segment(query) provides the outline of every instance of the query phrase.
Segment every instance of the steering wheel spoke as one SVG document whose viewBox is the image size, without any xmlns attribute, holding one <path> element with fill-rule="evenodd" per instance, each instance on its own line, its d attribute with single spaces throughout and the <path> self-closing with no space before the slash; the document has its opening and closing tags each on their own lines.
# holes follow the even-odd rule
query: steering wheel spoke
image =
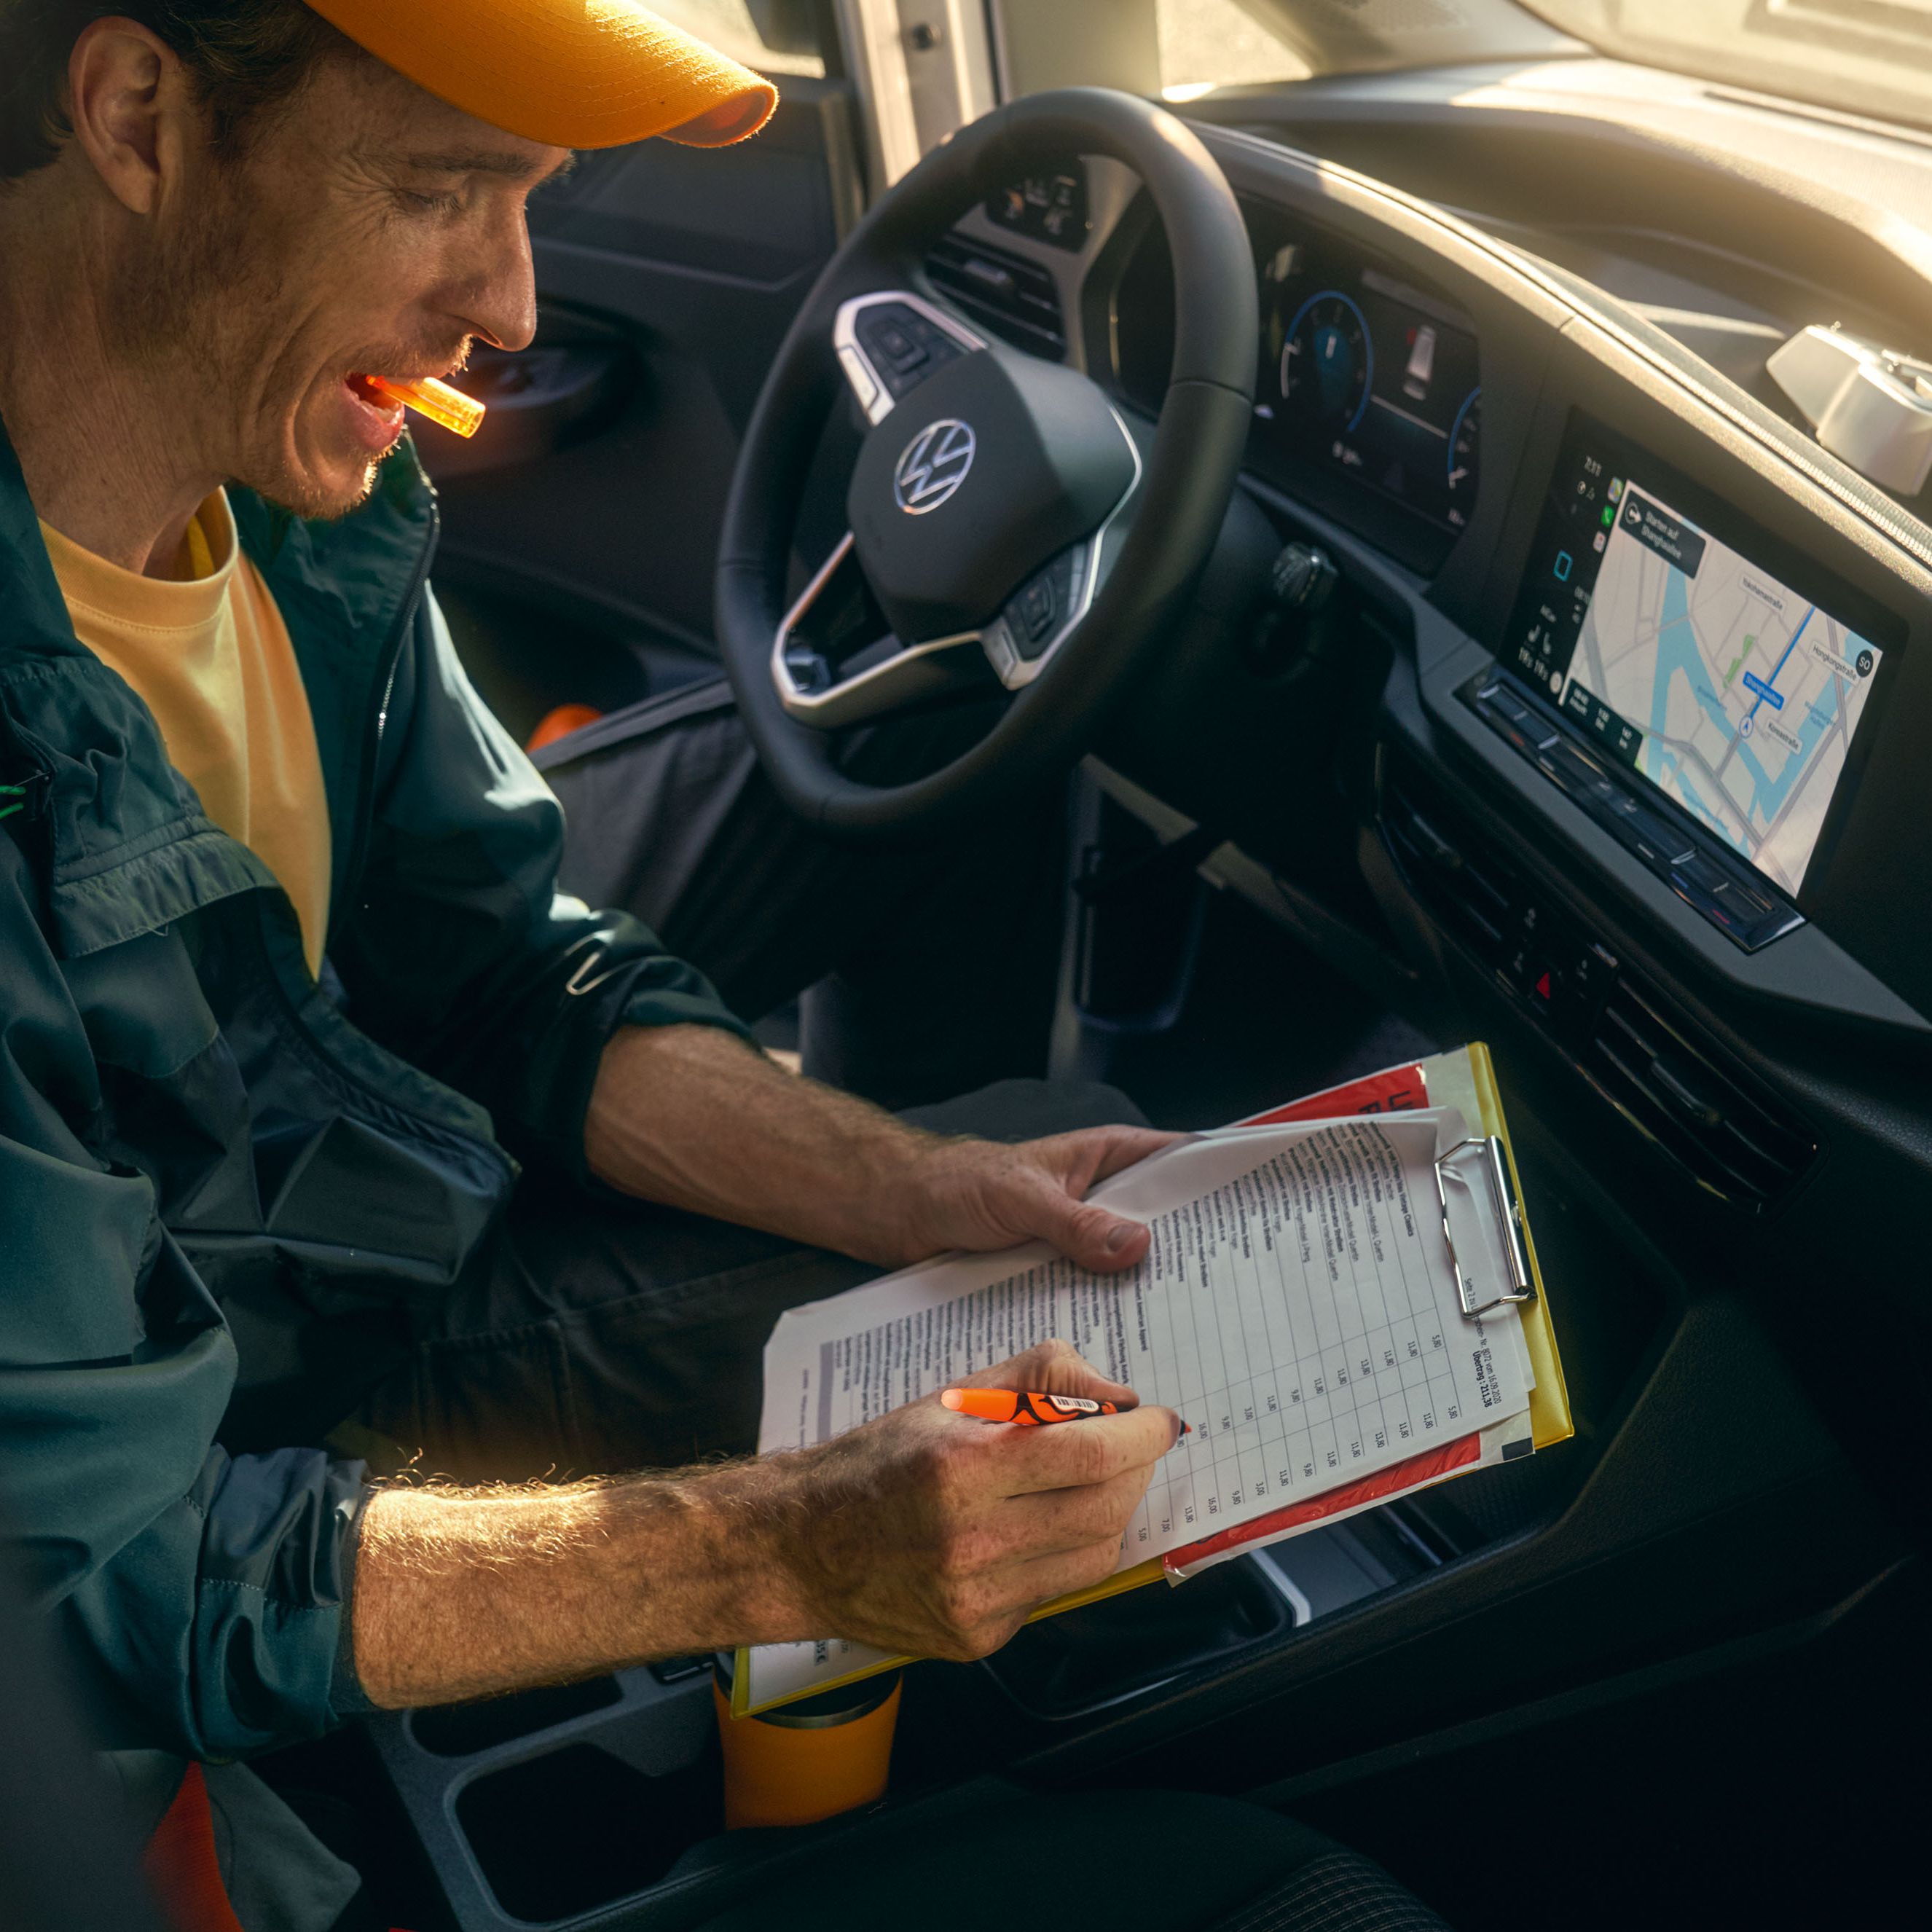
<svg viewBox="0 0 1932 1932">
<path fill-rule="evenodd" d="M 1136 438 L 1116 413 L 1122 435 L 1133 455 L 1132 478 L 1114 508 L 1091 536 L 1064 550 L 1030 576 L 1015 592 L 980 634 L 980 642 L 994 674 L 1008 691 L 1019 691 L 1042 674 L 1061 646 L 1083 621 L 1115 566 L 1131 529 L 1130 512 L 1141 486 L 1144 467 Z"/>
<path fill-rule="evenodd" d="M 990 684 L 978 630 L 909 644 L 895 634 L 878 608 L 858 560 L 854 535 L 848 531 L 787 613 L 773 641 L 771 669 L 773 682 L 786 712 L 800 722 L 824 730 L 844 728 Z"/>
<path fill-rule="evenodd" d="M 833 328 L 833 343 L 840 365 L 868 420 L 875 424 L 944 364 L 987 346 L 986 340 L 958 318 L 925 298 L 903 289 L 886 289 L 853 298 L 840 305 Z"/>
</svg>

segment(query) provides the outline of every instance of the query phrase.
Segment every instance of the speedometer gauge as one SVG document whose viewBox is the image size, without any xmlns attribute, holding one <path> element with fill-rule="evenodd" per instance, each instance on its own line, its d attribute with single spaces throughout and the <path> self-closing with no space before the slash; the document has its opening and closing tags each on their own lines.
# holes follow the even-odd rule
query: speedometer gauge
<svg viewBox="0 0 1932 1932">
<path fill-rule="evenodd" d="M 1472 390 L 1462 401 L 1453 424 L 1448 442 L 1446 482 L 1449 503 L 1448 520 L 1460 527 L 1466 525 L 1477 494 L 1480 450 L 1480 388 Z"/>
<path fill-rule="evenodd" d="M 1361 310 L 1351 298 L 1334 290 L 1321 291 L 1304 303 L 1290 324 L 1281 358 L 1281 394 L 1290 414 L 1316 423 L 1328 431 L 1353 432 L 1366 410 L 1373 371 L 1373 355 L 1370 333 Z"/>
</svg>

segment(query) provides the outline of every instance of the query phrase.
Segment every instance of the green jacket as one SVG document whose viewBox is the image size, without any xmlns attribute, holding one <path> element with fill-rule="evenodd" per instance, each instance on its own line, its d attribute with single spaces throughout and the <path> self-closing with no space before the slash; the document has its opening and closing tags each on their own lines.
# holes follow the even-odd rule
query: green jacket
<svg viewBox="0 0 1932 1932">
<path fill-rule="evenodd" d="M 0 436 L 0 1514 L 42 1600 L 56 1607 L 106 1743 L 224 1758 L 319 1732 L 356 1692 L 333 1680 L 364 1485 L 363 1468 L 309 1447 L 338 1417 L 312 1412 L 315 1347 L 358 1348 L 476 1267 L 519 1172 L 510 1148 L 582 1170 L 581 1127 L 602 1046 L 620 1023 L 736 1025 L 704 981 L 628 916 L 596 913 L 556 890 L 563 820 L 554 797 L 472 692 L 426 584 L 437 522 L 433 490 L 406 447 L 387 461 L 370 503 L 338 524 L 299 523 L 237 491 L 236 521 L 290 630 L 314 715 L 335 854 L 325 991 L 308 974 L 293 909 L 262 862 L 204 817 L 141 700 L 75 640 L 11 447 Z"/>
</svg>

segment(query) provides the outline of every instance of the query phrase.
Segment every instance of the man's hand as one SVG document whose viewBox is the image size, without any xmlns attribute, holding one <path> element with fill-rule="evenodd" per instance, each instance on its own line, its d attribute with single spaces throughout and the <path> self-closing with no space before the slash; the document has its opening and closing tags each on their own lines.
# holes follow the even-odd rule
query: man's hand
<svg viewBox="0 0 1932 1932">
<path fill-rule="evenodd" d="M 1075 1132 L 1012 1145 L 967 1138 L 932 1142 L 897 1204 L 902 1214 L 901 1260 L 910 1263 L 952 1248 L 976 1252 L 997 1250 L 1033 1239 L 1044 1239 L 1078 1264 L 1096 1271 L 1113 1272 L 1138 1262 L 1150 1238 L 1144 1226 L 1084 1202 L 1093 1186 L 1177 1141 L 1181 1136 L 1148 1129 L 1115 1126 Z"/>
<path fill-rule="evenodd" d="M 1161 1459 L 1179 1438 L 1180 1419 L 1170 1408 L 1138 1406 L 1132 1391 L 1106 1380 L 1064 1342 L 1052 1341 L 970 1378 L 966 1384 L 1088 1396 L 1120 1404 L 1122 1414 L 1046 1426 L 987 1424 L 948 1412 L 932 1396 L 884 1416 L 791 1462 L 795 1491 L 783 1562 L 800 1593 L 797 1618 L 812 1636 L 838 1636 L 916 1656 L 976 1659 L 1001 1646 L 1041 1602 L 1100 1582 L 1118 1567 L 1121 1537 Z"/>
<path fill-rule="evenodd" d="M 586 1154 L 593 1172 L 610 1185 L 642 1198 L 759 1228 L 891 1268 L 922 1260 L 952 1247 L 984 1252 L 1040 1238 L 1090 1269 L 1115 1270 L 1139 1260 L 1148 1239 L 1143 1228 L 1083 1202 L 1090 1186 L 1179 1138 L 1131 1126 L 1092 1130 L 1011 1146 L 973 1139 L 947 1139 L 914 1128 L 864 1101 L 788 1073 L 734 1037 L 698 1026 L 620 1030 L 605 1049 L 586 1123 Z"/>
</svg>

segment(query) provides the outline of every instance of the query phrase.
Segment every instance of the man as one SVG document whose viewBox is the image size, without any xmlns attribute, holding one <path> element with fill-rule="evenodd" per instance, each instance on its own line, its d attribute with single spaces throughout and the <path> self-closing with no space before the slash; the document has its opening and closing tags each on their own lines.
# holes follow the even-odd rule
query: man
<svg viewBox="0 0 1932 1932">
<path fill-rule="evenodd" d="M 1010 1144 L 1034 1120 L 1094 1104 L 1007 1090 L 979 1104 L 992 1140 L 932 1133 L 775 1067 L 708 987 L 635 922 L 557 892 L 558 807 L 471 692 L 426 586 L 434 508 L 395 410 L 366 380 L 449 372 L 473 340 L 524 346 L 535 326 L 524 200 L 580 146 L 662 135 L 704 146 L 743 137 L 770 111 L 770 86 L 623 2 L 316 0 L 0 1 L 0 1489 L 112 1742 L 220 1759 L 317 1732 L 344 1711 L 469 1697 L 722 1645 L 834 1634 L 955 1658 L 992 1649 L 1038 1600 L 1100 1577 L 1178 1420 L 1158 1408 L 1054 1432 L 989 1430 L 920 1403 L 811 1454 L 650 1476 L 623 1469 L 750 1445 L 759 1347 L 780 1307 L 933 1252 L 1043 1238 L 1096 1269 L 1136 1262 L 1145 1232 L 1083 1202 L 1090 1185 L 1162 1143 L 1144 1127 L 1086 1127 Z M 370 1487 L 364 1466 L 319 1446 L 346 1420 L 472 1479 L 566 1469 L 597 1480 L 521 1488 Z M 1131 1400 L 1064 1350 L 1049 1347 L 994 1377 Z M 542 1202 L 526 1206 L 509 1147 L 542 1171 Z"/>
</svg>

